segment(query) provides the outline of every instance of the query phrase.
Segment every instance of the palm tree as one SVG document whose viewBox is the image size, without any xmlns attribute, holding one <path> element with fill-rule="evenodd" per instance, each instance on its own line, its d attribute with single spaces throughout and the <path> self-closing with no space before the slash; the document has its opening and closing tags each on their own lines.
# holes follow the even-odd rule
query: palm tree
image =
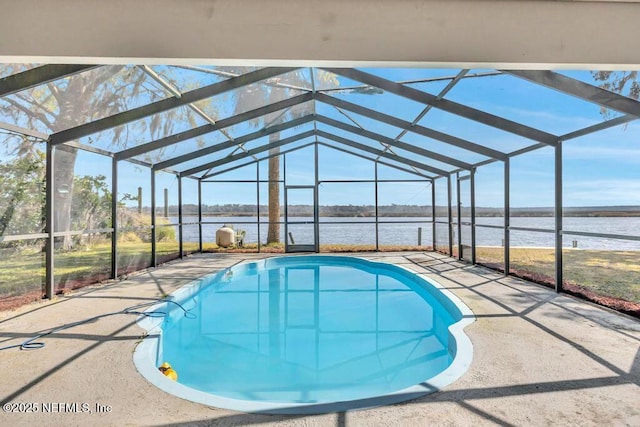
<svg viewBox="0 0 640 427">
<path fill-rule="evenodd" d="M 234 114 L 277 102 L 313 89 L 315 78 L 321 84 L 338 84 L 337 78 L 334 74 L 322 71 L 305 68 L 246 87 L 236 93 L 233 99 L 234 103 Z M 268 171 L 268 215 L 269 223 L 267 235 L 267 244 L 280 242 L 280 164 L 279 147 L 269 150 Z M 282 123 L 291 119 L 309 114 L 313 108 L 312 102 L 299 108 L 294 107 L 284 112 L 275 112 L 265 116 L 251 123 L 256 126 L 272 125 Z M 236 75 L 246 71 L 228 67 L 222 67 L 217 70 Z M 269 135 L 269 145 L 280 140 L 280 132 Z"/>
</svg>

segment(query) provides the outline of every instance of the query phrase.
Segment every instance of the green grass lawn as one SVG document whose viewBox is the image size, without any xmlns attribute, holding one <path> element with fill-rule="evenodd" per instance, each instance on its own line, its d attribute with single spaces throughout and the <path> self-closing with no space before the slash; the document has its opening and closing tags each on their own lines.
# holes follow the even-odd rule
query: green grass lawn
<svg viewBox="0 0 640 427">
<path fill-rule="evenodd" d="M 563 275 L 564 283 L 570 285 L 579 285 L 600 295 L 618 298 L 633 302 L 640 303 L 640 251 L 619 251 L 601 250 L 563 249 Z M 543 280 L 547 278 L 549 283 L 553 283 L 555 275 L 555 255 L 553 249 L 537 248 L 510 248 L 510 267 L 512 273 L 528 273 Z M 478 247 L 476 253 L 478 262 L 491 265 L 495 264 L 504 267 L 503 254 L 503 248 L 491 247 Z"/>
<path fill-rule="evenodd" d="M 71 288 L 83 284 L 92 283 L 109 278 L 111 270 L 111 244 L 107 242 L 76 250 L 66 252 L 60 251 L 55 253 L 55 276 L 56 288 Z M 42 289 L 45 273 L 45 260 L 44 253 L 37 248 L 26 248 L 9 252 L 6 248 L 0 260 L 0 297 L 10 296 Z M 149 267 L 151 259 L 151 243 L 130 243 L 120 243 L 118 247 L 119 255 L 118 262 L 121 270 L 138 267 L 134 269 Z M 161 259 L 178 252 L 178 242 L 157 242 L 157 257 Z"/>
<path fill-rule="evenodd" d="M 567 284 L 576 284 L 602 295 L 640 303 L 640 251 L 605 251 L 574 249 L 563 250 L 564 264 L 564 279 Z M 111 246 L 109 241 L 69 252 L 56 252 L 55 275 L 57 289 L 73 288 L 109 278 L 111 265 Z M 0 259 L 0 299 L 31 292 L 41 292 L 45 276 L 44 253 L 36 248 L 28 249 L 3 249 Z M 511 271 L 518 275 L 552 283 L 555 274 L 554 249 L 534 248 L 511 248 Z M 119 255 L 118 263 L 121 274 L 148 267 L 151 260 L 151 243 L 123 242 L 118 245 Z M 503 247 L 478 247 L 477 252 L 477 262 L 499 268 L 503 265 Z M 157 256 L 159 263 L 178 257 L 178 243 L 174 241 L 157 242 Z M 372 251 L 376 248 L 372 245 L 347 246 L 343 245 L 321 245 L 321 252 L 339 252 Z M 247 244 L 242 248 L 222 249 L 213 244 L 204 244 L 204 250 L 210 252 L 256 252 L 257 244 Z M 427 250 L 423 247 L 403 246 L 381 246 L 381 250 L 391 251 L 406 250 Z M 261 246 L 261 251 L 283 253 L 283 244 Z M 197 243 L 188 243 L 183 246 L 187 253 L 197 251 Z"/>
</svg>

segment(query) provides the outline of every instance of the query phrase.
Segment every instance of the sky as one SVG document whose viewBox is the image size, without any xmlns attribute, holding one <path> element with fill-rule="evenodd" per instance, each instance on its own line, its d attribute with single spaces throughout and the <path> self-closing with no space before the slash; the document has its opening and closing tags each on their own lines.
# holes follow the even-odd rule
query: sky
<svg viewBox="0 0 640 427">
<path fill-rule="evenodd" d="M 569 206 L 640 205 L 640 123 L 630 123 L 563 143 L 563 205 Z M 509 75 L 463 78 L 444 98 L 559 136 L 604 121 L 600 107 Z M 343 180 L 374 180 L 374 163 L 321 145 L 319 152 L 319 204 L 374 204 L 374 183 L 366 182 L 348 184 L 329 182 Z M 511 159 L 511 207 L 552 206 L 554 199 L 554 151 L 547 147 Z M 417 124 L 504 152 L 512 152 L 536 142 L 433 108 Z M 425 105 L 390 93 L 358 94 L 351 91 L 329 91 L 329 95 L 411 122 L 424 110 Z M 204 183 L 203 188 L 204 202 L 208 204 L 240 203 L 254 204 L 260 187 L 260 204 L 266 204 L 267 183 Z M 478 206 L 501 207 L 504 199 L 502 162 L 495 162 L 478 169 L 476 175 L 476 202 Z M 431 204 L 431 183 L 422 182 L 383 183 L 379 185 L 379 204 Z M 154 154 L 161 159 L 190 152 L 256 131 L 266 123 L 256 122 L 229 127 L 227 135 L 215 132 L 200 139 L 186 141 Z M 315 179 L 313 146 L 287 154 L 280 167 L 288 185 L 311 185 Z M 400 135 L 401 129 L 317 102 L 315 108 L 317 113 L 353 126 L 358 126 L 393 139 Z M 402 141 L 469 163 L 482 162 L 486 157 L 410 132 L 402 137 Z M 142 185 L 144 205 L 150 200 L 149 171 L 126 162 L 119 162 L 119 193 L 137 194 L 137 187 Z M 454 76 L 459 70 L 414 68 L 410 69 L 362 69 L 367 72 L 395 81 Z M 183 91 L 222 80 L 219 76 L 193 71 L 156 67 L 158 73 L 172 78 Z M 239 111 L 235 104 L 237 93 L 219 96 L 199 106 L 217 120 L 260 106 L 263 100 L 257 99 Z M 111 160 L 95 154 L 80 152 L 75 167 L 76 175 L 103 174 L 110 180 Z M 257 174 L 266 179 L 267 165 L 263 160 L 258 169 L 253 165 L 214 177 L 219 180 L 255 180 Z M 316 71 L 313 78 L 317 89 L 359 86 L 359 82 Z M 177 180 L 174 174 L 158 173 L 156 185 L 159 202 L 164 188 L 169 189 L 169 204 L 177 203 Z M 378 142 L 323 124 L 317 124 L 318 129 L 376 148 L 382 148 Z M 420 180 L 418 176 L 380 165 L 378 171 L 379 179 Z M 449 165 L 417 156 L 405 150 L 394 148 L 396 154 L 440 169 L 451 170 Z M 183 181 L 183 199 L 185 203 L 197 203 L 197 183 L 186 177 Z M 413 83 L 408 86 L 437 95 L 449 81 Z M 133 132 L 135 125 L 128 125 L 128 145 L 136 145 L 151 140 L 148 133 Z M 172 133 L 207 123 L 204 119 L 190 113 L 193 122 L 175 122 Z M 80 141 L 108 149 L 112 134 L 107 133 Z M 436 179 L 436 204 L 446 203 L 446 179 Z M 594 83 L 588 71 L 559 71 L 584 82 Z M 313 128 L 312 123 L 281 132 L 281 139 Z M 276 96 L 295 96 L 303 91 L 274 89 Z M 245 148 L 250 149 L 266 142 L 266 138 L 246 143 Z M 468 186 L 463 183 L 462 204 L 468 205 Z M 281 149 L 295 148 L 314 140 L 308 138 Z M 289 74 L 278 78 L 283 84 L 296 82 Z M 487 73 L 493 70 L 471 70 L 467 75 Z M 179 166 L 183 169 L 196 166 L 197 161 Z M 219 152 L 204 159 L 210 161 L 220 158 Z M 313 105 L 307 104 L 296 108 L 312 111 Z M 311 87 L 310 73 L 305 71 L 307 87 Z M 228 156 L 235 150 L 231 148 L 221 153 Z M 336 146 L 340 144 L 322 139 Z"/>
</svg>

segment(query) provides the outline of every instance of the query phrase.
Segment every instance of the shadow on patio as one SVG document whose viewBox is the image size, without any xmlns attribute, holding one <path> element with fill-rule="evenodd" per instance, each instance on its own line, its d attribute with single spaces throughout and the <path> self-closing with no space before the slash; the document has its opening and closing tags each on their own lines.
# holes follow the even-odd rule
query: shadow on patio
<svg viewBox="0 0 640 427">
<path fill-rule="evenodd" d="M 509 425 L 562 423 L 601 424 L 640 422 L 640 325 L 637 321 L 527 282 L 463 263 L 436 253 L 374 253 L 363 257 L 399 264 L 434 279 L 461 298 L 476 313 L 477 321 L 465 329 L 474 344 L 474 358 L 471 368 L 462 378 L 441 391 L 400 404 L 355 411 L 313 415 L 274 415 L 237 413 L 207 407 L 170 396 L 148 384 L 135 370 L 131 358 L 132 345 L 141 338 L 141 331 L 130 317 L 115 316 L 44 337 L 48 347 L 39 351 L 23 352 L 12 350 L 1 352 L 7 367 L 2 402 L 101 402 L 111 404 L 116 410 L 90 421 L 109 425 L 130 422 L 149 425 L 258 425 L 266 424 L 323 425 L 422 423 L 459 425 L 472 423 Z M 104 312 L 117 311 L 128 305 L 149 301 L 170 293 L 182 284 L 207 272 L 257 257 L 242 255 L 201 255 L 132 277 L 128 280 L 78 292 L 53 302 L 10 315 L 0 321 L 2 345 L 13 344 L 38 333 L 42 324 L 55 326 Z M 41 414 L 3 414 L 7 421 L 17 424 L 47 419 L 52 424 L 89 420 L 81 414 Z"/>
</svg>

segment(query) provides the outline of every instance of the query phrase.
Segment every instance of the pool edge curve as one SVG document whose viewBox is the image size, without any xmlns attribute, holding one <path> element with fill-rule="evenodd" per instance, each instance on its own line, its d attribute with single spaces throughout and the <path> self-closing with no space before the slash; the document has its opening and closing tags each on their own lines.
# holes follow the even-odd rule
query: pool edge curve
<svg viewBox="0 0 640 427">
<path fill-rule="evenodd" d="M 449 350 L 454 360 L 445 370 L 421 383 L 384 395 L 347 401 L 312 403 L 303 403 L 252 401 L 228 398 L 200 391 L 171 380 L 163 375 L 156 367 L 156 361 L 162 359 L 161 336 L 162 319 L 141 316 L 137 320 L 137 324 L 146 331 L 143 339 L 136 347 L 133 354 L 134 364 L 138 372 L 153 385 L 165 392 L 179 398 L 213 407 L 249 413 L 274 414 L 315 414 L 363 409 L 409 401 L 440 390 L 458 379 L 468 371 L 473 358 L 473 348 L 471 340 L 464 331 L 465 327 L 474 322 L 476 318 L 470 308 L 458 297 L 435 280 L 429 278 L 427 274 L 414 271 L 404 266 L 381 260 L 372 260 L 358 256 L 313 254 L 293 256 L 297 258 L 312 257 L 329 257 L 356 260 L 371 264 L 378 264 L 409 273 L 420 282 L 432 287 L 460 312 L 460 319 L 449 327 Z M 232 268 L 248 264 L 291 257 L 286 255 L 256 260 L 249 260 L 235 264 L 219 271 L 211 273 L 187 283 L 172 293 L 169 297 L 171 301 L 182 301 L 198 291 L 203 280 L 218 275 L 223 275 Z M 146 311 L 157 311 L 167 306 L 169 302 L 161 302 Z"/>
</svg>

